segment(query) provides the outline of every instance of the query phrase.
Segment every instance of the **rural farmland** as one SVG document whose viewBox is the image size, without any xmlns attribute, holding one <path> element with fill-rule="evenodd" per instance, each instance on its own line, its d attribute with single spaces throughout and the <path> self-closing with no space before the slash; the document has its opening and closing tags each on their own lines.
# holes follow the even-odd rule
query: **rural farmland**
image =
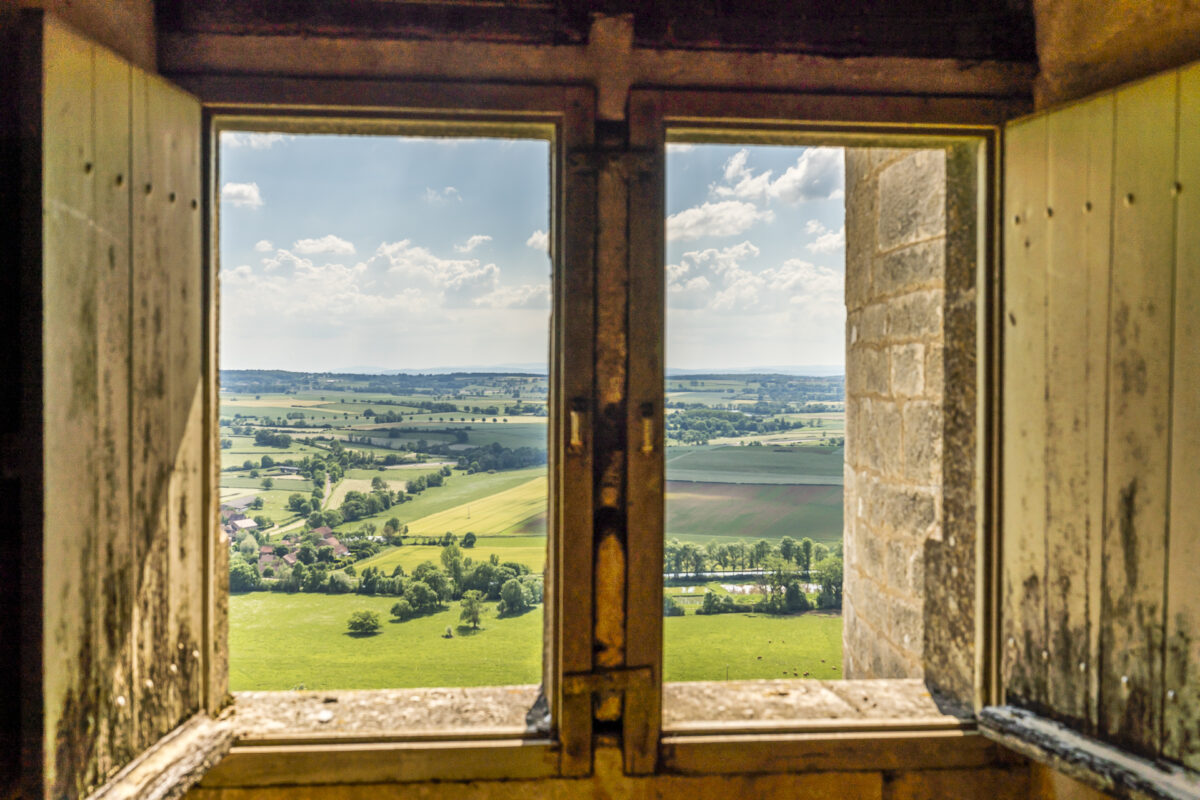
<svg viewBox="0 0 1200 800">
<path fill-rule="evenodd" d="M 221 398 L 221 504 L 231 551 L 231 689 L 397 688 L 414 686 L 536 683 L 540 680 L 546 546 L 546 379 L 543 375 L 515 373 L 358 375 L 223 370 Z M 667 388 L 665 679 L 674 680 L 794 677 L 837 678 L 841 663 L 840 621 L 843 421 L 840 378 L 717 374 L 670 379 Z M 347 619 L 363 612 L 364 631 L 347 630 Z"/>
</svg>

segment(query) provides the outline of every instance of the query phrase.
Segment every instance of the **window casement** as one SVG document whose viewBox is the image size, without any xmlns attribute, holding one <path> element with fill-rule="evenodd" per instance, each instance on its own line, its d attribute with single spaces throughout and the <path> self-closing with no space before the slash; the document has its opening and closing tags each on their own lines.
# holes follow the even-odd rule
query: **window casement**
<svg viewBox="0 0 1200 800">
<path fill-rule="evenodd" d="M 135 739 L 101 759 L 69 749 L 91 729 L 67 730 L 66 747 L 44 757 L 80 795 L 114 777 L 128 779 L 154 762 L 146 757 L 118 776 L 119 767 L 169 733 L 159 752 L 203 738 L 212 743 L 190 774 L 197 775 L 230 744 L 226 666 L 226 549 L 197 522 L 216 519 L 217 446 L 215 261 L 216 135 L 222 128 L 320 133 L 487 133 L 543 137 L 552 141 L 552 285 L 549 537 L 543 675 L 548 723 L 536 714 L 525 729 L 505 731 L 284 733 L 242 739 L 206 781 L 216 787 L 584 776 L 595 770 L 597 742 L 609 753 L 618 741 L 625 775 L 777 772 L 971 766 L 997 762 L 998 752 L 957 717 L 847 724 L 837 721 L 787 720 L 739 731 L 714 725 L 664 731 L 662 666 L 664 213 L 664 150 L 666 140 L 936 147 L 963 144 L 973 171 L 966 222 L 977 242 L 968 260 L 978 299 L 967 310 L 974 327 L 975 469 L 969 491 L 977 504 L 969 589 L 974 615 L 960 618 L 956 634 L 973 656 L 956 700 L 974 706 L 993 692 L 991 486 L 983 479 L 991 452 L 994 272 L 990 222 L 996 123 L 1008 112 L 1004 102 L 633 90 L 626 122 L 596 119 L 594 93 L 581 87 L 198 76 L 178 79 L 190 95 L 110 59 L 94 46 L 53 32 L 46 44 L 85 58 L 47 57 L 47 113 L 77 114 L 77 107 L 53 105 L 59 90 L 86 98 L 88 124 L 43 128 L 70 192 L 106 204 L 113 191 L 132 230 L 119 233 L 130 267 L 101 321 L 129 319 L 125 340 L 113 332 L 115 359 L 132 352 L 132 373 L 116 377 L 135 422 L 164 428 L 153 460 L 177 502 L 162 517 L 165 530 L 191 519 L 199 549 L 168 573 L 198 599 L 196 646 L 155 635 L 151 604 L 140 620 L 148 636 L 126 643 L 153 674 L 131 672 L 142 703 L 107 689 L 97 695 L 102 714 L 118 732 L 134 706 L 162 729 L 144 725 Z M 180 372 L 177 386 L 168 375 L 162 413 L 142 410 L 133 387 L 154 384 L 151 357 Z M 154 706 L 176 679 L 185 656 L 197 698 L 175 715 Z M 47 292 L 76 292 L 56 263 L 46 256 Z M 119 153 L 102 154 L 87 149 L 108 140 L 104 124 L 127 132 Z M 82 297 L 42 312 L 61 321 L 87 307 Z M 121 86 L 133 88 L 109 121 L 98 113 Z M 59 230 L 45 234 L 48 252 L 75 240 Z M 155 311 L 164 310 L 175 331 L 158 334 Z M 64 382 L 71 368 L 59 363 L 47 375 Z M 77 84 L 66 79 L 68 65 L 89 79 Z M 83 264 L 109 256 L 98 243 Z M 117 499 L 145 496 L 123 484 Z M 146 285 L 132 285 L 136 269 L 146 271 Z M 48 632 L 63 614 L 47 609 Z M 80 640 L 103 633 L 99 621 Z M 66 465 L 47 464 L 47 471 L 65 474 Z M 147 593 L 170 607 L 170 595 Z M 47 690 L 48 703 L 66 697 Z"/>
</svg>

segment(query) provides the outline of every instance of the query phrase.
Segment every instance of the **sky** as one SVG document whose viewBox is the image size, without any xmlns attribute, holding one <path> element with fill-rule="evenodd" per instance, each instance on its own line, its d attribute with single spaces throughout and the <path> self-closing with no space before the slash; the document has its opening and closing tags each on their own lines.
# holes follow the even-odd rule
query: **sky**
<svg viewBox="0 0 1200 800">
<path fill-rule="evenodd" d="M 544 368 L 548 350 L 550 263 L 546 248 L 549 225 L 549 143 L 535 140 L 260 134 L 224 132 L 220 144 L 221 367 L 227 369 L 285 369 L 299 371 L 474 368 Z M 667 159 L 668 367 L 684 370 L 809 365 L 840 366 L 844 360 L 842 159 L 840 149 L 669 145 Z"/>
</svg>

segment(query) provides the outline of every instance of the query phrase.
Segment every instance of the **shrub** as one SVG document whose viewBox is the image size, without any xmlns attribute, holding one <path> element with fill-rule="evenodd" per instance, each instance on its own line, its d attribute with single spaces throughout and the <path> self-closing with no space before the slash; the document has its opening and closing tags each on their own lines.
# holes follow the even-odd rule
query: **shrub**
<svg viewBox="0 0 1200 800">
<path fill-rule="evenodd" d="M 379 614 L 375 612 L 367 610 L 361 610 L 352 613 L 347 624 L 349 629 L 352 633 L 363 634 L 373 634 L 378 633 L 382 626 Z"/>
<path fill-rule="evenodd" d="M 391 608 L 391 615 L 402 622 L 412 618 L 414 615 L 414 609 L 408 600 L 402 598 L 395 603 Z"/>
<path fill-rule="evenodd" d="M 663 613 L 665 617 L 680 616 L 685 615 L 685 609 L 672 597 L 664 594 L 664 604 Z"/>
</svg>

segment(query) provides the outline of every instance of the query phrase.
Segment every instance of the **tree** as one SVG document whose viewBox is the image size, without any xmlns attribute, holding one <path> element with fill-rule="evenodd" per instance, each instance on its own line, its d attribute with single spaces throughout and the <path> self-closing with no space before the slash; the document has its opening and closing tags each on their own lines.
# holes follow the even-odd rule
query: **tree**
<svg viewBox="0 0 1200 800">
<path fill-rule="evenodd" d="M 267 477 L 262 479 L 261 484 L 263 488 L 268 490 L 272 488 L 274 484 L 273 478 Z"/>
<path fill-rule="evenodd" d="M 779 546 L 780 554 L 785 561 L 794 561 L 796 553 L 796 542 L 791 536 L 783 536 Z"/>
<path fill-rule="evenodd" d="M 317 560 L 317 550 L 310 544 L 303 544 L 297 552 L 297 558 L 302 564 L 311 565 Z"/>
<path fill-rule="evenodd" d="M 478 628 L 480 619 L 482 612 L 482 596 L 480 592 L 476 590 L 468 590 L 462 594 L 461 605 L 460 620 L 470 623 L 474 629 Z"/>
<path fill-rule="evenodd" d="M 497 607 L 499 615 L 513 615 L 521 613 L 529 608 L 525 589 L 517 578 L 511 578 L 503 584 L 500 594 L 500 602 Z"/>
<path fill-rule="evenodd" d="M 414 610 L 412 605 L 407 599 L 401 598 L 391 608 L 391 615 L 402 622 L 412 618 L 414 615 Z"/>
<path fill-rule="evenodd" d="M 476 535 L 472 532 L 468 532 L 463 538 L 461 543 L 463 548 L 473 548 L 476 542 Z"/>
<path fill-rule="evenodd" d="M 796 560 L 800 568 L 803 579 L 807 581 L 811 579 L 811 570 L 813 559 L 813 552 L 814 544 L 812 539 L 805 537 L 800 542 L 798 551 L 796 556 Z"/>
<path fill-rule="evenodd" d="M 261 585 L 261 580 L 257 569 L 241 557 L 235 557 L 230 560 L 229 588 L 231 592 L 246 592 L 258 589 Z"/>
<path fill-rule="evenodd" d="M 347 624 L 349 630 L 353 633 L 361 635 L 370 635 L 378 633 L 382 626 L 381 620 L 379 614 L 373 611 L 365 610 L 361 610 L 352 613 Z"/>
<path fill-rule="evenodd" d="M 664 595 L 664 604 L 663 613 L 665 617 L 677 616 L 681 616 L 685 615 L 685 611 L 681 605 L 672 597 L 668 595 Z"/>
<path fill-rule="evenodd" d="M 822 587 L 817 600 L 818 607 L 825 609 L 841 608 L 842 604 L 844 573 L 844 567 L 842 559 L 836 556 L 830 556 L 817 562 L 813 566 L 813 572 Z"/>
<path fill-rule="evenodd" d="M 264 455 L 261 459 L 260 464 L 262 468 L 266 469 L 274 466 L 275 462 L 273 458 L 268 455 Z"/>
</svg>

